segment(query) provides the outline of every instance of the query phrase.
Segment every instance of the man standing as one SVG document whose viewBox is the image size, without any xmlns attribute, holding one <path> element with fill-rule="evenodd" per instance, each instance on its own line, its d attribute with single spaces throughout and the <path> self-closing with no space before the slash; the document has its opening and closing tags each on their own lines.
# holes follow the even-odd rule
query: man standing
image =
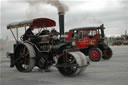
<svg viewBox="0 0 128 85">
<path fill-rule="evenodd" d="M 35 34 L 32 32 L 33 28 L 31 24 L 29 28 L 28 28 L 23 36 L 23 41 L 28 40 L 30 37 L 31 36 Z"/>
</svg>

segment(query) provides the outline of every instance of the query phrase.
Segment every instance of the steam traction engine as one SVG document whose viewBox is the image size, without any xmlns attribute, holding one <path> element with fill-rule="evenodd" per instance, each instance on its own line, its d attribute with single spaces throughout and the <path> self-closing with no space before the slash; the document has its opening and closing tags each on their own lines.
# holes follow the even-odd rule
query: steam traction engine
<svg viewBox="0 0 128 85">
<path fill-rule="evenodd" d="M 71 29 L 68 34 L 68 37 L 65 38 L 66 41 L 72 41 L 72 44 L 77 48 L 81 49 L 81 53 L 82 51 L 85 55 L 89 55 L 90 60 L 95 61 L 99 61 L 102 57 L 105 60 L 107 60 L 111 58 L 112 56 L 112 51 L 110 47 L 107 47 L 109 46 L 105 43 L 104 36 L 104 29 L 105 29 L 103 24 L 99 27 L 87 27 L 79 28 Z"/>
<path fill-rule="evenodd" d="M 6 29 L 10 29 L 13 35 L 16 42 L 14 45 L 14 49 L 13 53 L 8 53 L 8 56 L 10 56 L 10 67 L 14 67 L 15 66 L 19 71 L 24 72 L 30 72 L 36 66 L 40 68 L 40 69 L 44 69 L 48 68 L 52 65 L 55 64 L 55 65 L 61 74 L 68 76 L 73 76 L 77 75 L 81 73 L 85 70 L 89 63 L 89 62 L 85 55 L 73 46 L 72 45 L 70 41 L 69 42 L 65 42 L 63 38 L 60 37 L 58 40 L 58 35 L 56 35 L 53 33 L 48 31 L 47 28 L 49 27 L 51 28 L 56 25 L 55 21 L 52 20 L 47 18 L 38 18 L 32 20 L 15 23 L 9 24 Z M 27 26 L 32 26 L 32 29 L 37 30 L 38 33 L 34 34 L 36 35 L 30 35 L 28 40 L 23 40 L 23 36 L 20 37 L 21 40 L 19 40 L 18 33 L 18 28 L 22 28 L 25 27 L 25 31 Z M 14 29 L 16 29 L 17 35 L 17 36 L 14 35 L 13 30 Z M 57 59 L 57 63 L 55 59 L 55 57 Z M 61 19 L 60 20 L 61 22 Z"/>
</svg>

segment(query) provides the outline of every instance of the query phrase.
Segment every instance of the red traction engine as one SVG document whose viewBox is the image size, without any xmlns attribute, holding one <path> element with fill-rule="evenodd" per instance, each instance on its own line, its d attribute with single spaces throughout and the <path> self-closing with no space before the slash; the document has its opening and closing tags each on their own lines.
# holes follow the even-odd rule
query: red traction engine
<svg viewBox="0 0 128 85">
<path fill-rule="evenodd" d="M 80 48 L 82 50 L 80 51 L 84 53 L 84 54 L 89 56 L 90 60 L 95 61 L 99 61 L 102 57 L 105 60 L 107 60 L 111 58 L 112 56 L 112 52 L 111 48 L 107 45 L 104 39 L 104 30 L 105 28 L 103 24 L 101 26 L 97 27 L 87 27 L 79 28 L 71 29 L 68 33 L 68 37 L 65 38 L 65 41 L 72 41 L 72 46 L 73 44 L 76 48 Z"/>
</svg>

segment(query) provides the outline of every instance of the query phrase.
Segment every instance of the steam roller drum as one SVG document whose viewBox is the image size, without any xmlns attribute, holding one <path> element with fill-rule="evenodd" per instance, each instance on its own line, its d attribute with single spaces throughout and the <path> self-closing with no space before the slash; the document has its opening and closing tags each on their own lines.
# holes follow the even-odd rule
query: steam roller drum
<svg viewBox="0 0 128 85">
<path fill-rule="evenodd" d="M 89 60 L 87 56 L 86 56 L 81 52 L 77 52 L 77 55 L 78 53 L 81 59 L 82 63 L 83 68 L 82 66 L 81 70 L 81 73 L 84 72 L 89 64 Z"/>
<path fill-rule="evenodd" d="M 68 53 L 68 57 L 66 60 L 64 56 L 61 56 L 58 60 L 57 64 L 61 64 L 59 65 L 63 64 L 67 65 L 65 68 L 65 66 L 59 67 L 58 68 L 59 71 L 62 75 L 67 76 L 75 76 L 79 74 L 84 71 L 86 67 L 82 67 L 84 68 L 80 67 L 83 66 L 87 61 L 84 57 L 86 56 L 82 55 L 82 53 L 78 51 L 76 52 L 70 52 Z M 85 62 L 83 60 L 84 58 Z M 67 66 L 69 65 L 71 66 Z"/>
<path fill-rule="evenodd" d="M 27 43 L 22 43 L 24 44 L 20 44 L 16 49 L 15 54 L 15 61 L 17 61 L 15 65 L 17 69 L 21 72 L 28 72 L 32 71 L 32 70 L 35 65 L 35 58 L 34 60 L 35 55 L 35 51 L 33 47 L 29 44 Z"/>
</svg>

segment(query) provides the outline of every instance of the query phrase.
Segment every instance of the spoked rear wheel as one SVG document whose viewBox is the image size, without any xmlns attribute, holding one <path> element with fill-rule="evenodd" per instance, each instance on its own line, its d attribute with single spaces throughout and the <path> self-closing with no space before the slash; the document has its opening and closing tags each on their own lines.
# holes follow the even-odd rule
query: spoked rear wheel
<svg viewBox="0 0 128 85">
<path fill-rule="evenodd" d="M 69 53 L 67 58 L 63 56 L 61 56 L 58 60 L 57 64 L 61 65 L 63 66 L 58 67 L 59 72 L 63 75 L 66 76 L 75 76 L 79 74 L 84 71 L 86 67 L 81 68 L 81 67 L 78 66 L 83 66 L 88 63 L 84 63 L 88 61 L 82 61 L 82 59 L 85 59 L 83 58 L 86 57 L 81 55 L 80 57 L 80 54 L 81 53 L 75 52 L 70 52 L 70 55 Z M 84 57 L 82 58 L 81 57 L 81 56 Z"/>
<path fill-rule="evenodd" d="M 59 72 L 64 75 L 69 76 L 73 74 L 73 72 L 74 74 L 77 69 L 77 67 L 75 66 L 71 67 L 67 67 L 66 68 L 66 64 L 69 65 L 69 64 L 65 63 L 65 62 L 64 60 L 66 59 L 63 57 L 61 57 L 58 62 L 60 64 L 65 64 L 65 67 L 58 67 Z M 69 56 L 68 60 L 70 64 L 74 64 L 76 64 L 76 60 L 71 56 Z"/>
<path fill-rule="evenodd" d="M 110 47 L 107 48 L 107 49 L 103 51 L 103 56 L 101 57 L 105 60 L 107 60 L 111 58 L 112 56 L 112 51 Z"/>
<path fill-rule="evenodd" d="M 19 59 L 16 64 L 16 67 L 19 71 L 24 72 L 28 72 L 32 71 L 32 70 L 35 65 L 35 59 L 31 58 L 30 53 L 30 52 L 26 46 L 25 45 L 21 45 L 17 48 L 16 55 L 15 53 L 16 59 L 15 57 L 16 61 L 19 57 Z"/>
</svg>

